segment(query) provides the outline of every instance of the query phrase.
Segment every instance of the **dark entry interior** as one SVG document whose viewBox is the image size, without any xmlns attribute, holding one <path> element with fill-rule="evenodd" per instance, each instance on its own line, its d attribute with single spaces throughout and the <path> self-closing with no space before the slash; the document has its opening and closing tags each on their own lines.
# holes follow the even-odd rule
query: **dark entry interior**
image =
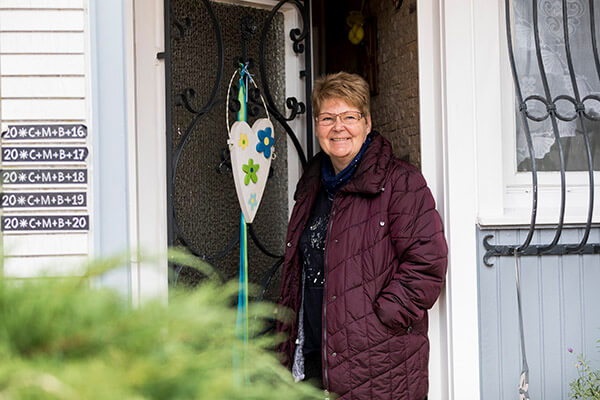
<svg viewBox="0 0 600 400">
<path fill-rule="evenodd" d="M 419 109 L 417 14 L 417 0 L 313 0 L 313 19 L 315 70 L 315 76 L 344 70 L 357 73 L 364 77 L 371 86 L 371 111 L 374 128 L 391 141 L 396 156 L 418 166 L 420 164 Z M 352 27 L 358 19 L 362 24 L 364 36 L 358 44 L 354 44 L 351 40 Z"/>
<path fill-rule="evenodd" d="M 374 96 L 377 92 L 377 18 L 372 14 L 370 2 L 366 0 L 317 0 L 313 3 L 313 32 L 315 76 L 342 71 L 356 73 L 364 77 L 370 85 Z"/>
</svg>

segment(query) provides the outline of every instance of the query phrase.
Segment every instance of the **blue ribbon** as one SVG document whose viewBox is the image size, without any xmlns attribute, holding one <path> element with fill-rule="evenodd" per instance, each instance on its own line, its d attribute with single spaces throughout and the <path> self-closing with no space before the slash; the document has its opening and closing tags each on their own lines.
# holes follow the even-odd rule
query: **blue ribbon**
<svg viewBox="0 0 600 400">
<path fill-rule="evenodd" d="M 236 335 L 242 342 L 242 348 L 241 361 L 239 352 L 234 349 L 233 360 L 233 364 L 235 373 L 235 384 L 241 384 L 243 375 L 243 382 L 248 385 L 247 362 L 248 324 L 248 316 L 247 312 L 248 300 L 248 268 L 247 245 L 247 226 L 242 212 L 241 214 L 240 231 L 240 254 L 238 294 L 238 300 L 236 324 Z M 247 70 L 247 63 L 245 64 L 240 64 L 240 74 L 238 98 L 241 106 L 237 114 L 237 121 L 247 121 L 247 110 L 246 106 L 247 100 L 247 80 L 250 75 Z"/>
</svg>

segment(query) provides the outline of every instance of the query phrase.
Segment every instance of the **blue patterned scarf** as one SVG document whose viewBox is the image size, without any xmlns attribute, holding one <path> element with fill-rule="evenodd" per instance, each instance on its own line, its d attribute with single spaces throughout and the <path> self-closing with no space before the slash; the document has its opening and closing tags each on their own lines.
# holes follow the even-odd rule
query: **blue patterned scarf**
<svg viewBox="0 0 600 400">
<path fill-rule="evenodd" d="M 369 134 L 358 153 L 348 166 L 346 167 L 336 175 L 333 166 L 329 157 L 324 157 L 321 168 L 321 178 L 329 198 L 332 199 L 336 192 L 343 186 L 352 179 L 354 173 L 360 161 L 372 139 L 372 135 Z"/>
</svg>

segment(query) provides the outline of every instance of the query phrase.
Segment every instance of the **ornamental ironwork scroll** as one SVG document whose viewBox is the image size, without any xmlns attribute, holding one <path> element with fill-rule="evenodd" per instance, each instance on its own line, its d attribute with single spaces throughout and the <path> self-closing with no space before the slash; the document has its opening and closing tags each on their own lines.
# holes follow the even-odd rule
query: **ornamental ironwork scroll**
<svg viewBox="0 0 600 400">
<path fill-rule="evenodd" d="M 264 115 L 266 107 L 270 116 L 276 123 L 275 128 L 281 141 L 277 143 L 277 149 L 285 148 L 286 137 L 290 139 L 303 166 L 312 155 L 311 102 L 304 103 L 293 97 L 283 98 L 281 88 L 272 89 L 273 79 L 285 80 L 285 68 L 275 71 L 269 62 L 279 50 L 268 47 L 276 40 L 288 41 L 298 57 L 303 57 L 305 67 L 297 78 L 303 82 L 305 96 L 309 100 L 312 89 L 312 79 L 310 39 L 310 1 L 286 0 L 276 2 L 271 10 L 252 8 L 205 0 L 165 0 L 165 51 L 156 56 L 165 60 L 166 75 L 168 215 L 169 245 L 183 245 L 193 254 L 216 266 L 226 260 L 233 268 L 236 264 L 230 262 L 239 243 L 239 229 L 232 230 L 231 238 L 220 245 L 218 251 L 209 252 L 199 246 L 203 240 L 215 242 L 215 233 L 224 230 L 217 220 L 209 223 L 209 228 L 198 237 L 196 228 L 192 226 L 181 206 L 184 201 L 187 208 L 204 210 L 208 213 L 230 199 L 233 188 L 229 150 L 226 145 L 227 132 L 224 128 L 223 112 L 227 109 L 233 115 L 241 106 L 234 95 L 226 105 L 227 74 L 242 63 L 247 65 L 259 87 L 249 90 L 247 110 L 249 117 Z M 259 216 L 258 222 L 248 226 L 248 233 L 258 252 L 274 261 L 263 269 L 264 274 L 253 279 L 262 283 L 261 298 L 282 262 L 282 250 L 274 250 L 263 240 L 270 227 L 262 227 Z M 232 188 L 212 188 L 222 192 L 220 197 L 213 197 L 213 204 L 201 204 L 194 194 L 198 189 L 190 178 L 197 171 L 202 172 L 202 178 L 219 185 L 219 176 L 226 176 Z M 283 29 L 282 7 L 296 7 L 301 20 L 298 27 L 280 35 L 273 30 Z M 306 118 L 306 155 L 290 123 L 295 118 Z M 183 68 L 186 75 L 214 77 L 211 85 L 198 86 L 197 82 L 185 82 L 180 77 Z M 203 159 L 213 164 L 201 166 L 194 154 L 199 151 L 214 151 Z M 211 46 L 210 56 L 198 57 L 194 50 L 202 46 Z M 175 281 L 184 267 L 174 265 Z M 272 165 L 270 176 L 283 174 Z M 277 161 L 285 162 L 285 151 L 281 151 Z M 239 208 L 229 213 L 235 218 L 239 218 Z M 219 129 L 208 128 L 212 120 Z M 202 218 L 213 221 L 216 217 L 207 215 Z M 287 188 L 287 177 L 279 183 Z M 279 237 L 283 249 L 284 234 Z M 223 143 L 217 150 L 214 143 Z M 235 93 L 239 89 L 232 86 L 231 91 Z M 258 62 L 252 56 L 258 54 Z M 286 208 L 284 226 L 287 221 Z"/>
<path fill-rule="evenodd" d="M 492 235 L 485 236 L 483 242 L 485 250 L 484 263 L 490 267 L 489 257 L 498 256 L 525 256 L 583 254 L 600 254 L 600 243 L 588 243 L 591 228 L 594 205 L 594 165 L 588 123 L 600 121 L 600 116 L 590 104 L 600 102 L 600 96 L 595 93 L 585 94 L 581 78 L 577 73 L 576 64 L 579 60 L 573 57 L 572 25 L 583 17 L 587 5 L 589 16 L 589 45 L 593 54 L 594 73 L 600 81 L 600 61 L 596 33 L 596 26 L 600 21 L 596 20 L 594 0 L 563 0 L 541 1 L 545 4 L 539 4 L 538 0 L 531 0 L 533 44 L 542 90 L 538 93 L 531 94 L 525 97 L 522 83 L 523 73 L 519 70 L 515 57 L 514 21 L 511 17 L 514 5 L 511 0 L 505 0 L 506 29 L 509 58 L 521 122 L 531 163 L 532 189 L 531 217 L 526 237 L 522 244 L 508 245 L 493 245 L 489 243 Z M 536 230 L 536 220 L 538 208 L 538 169 L 532 134 L 531 123 L 547 122 L 552 132 L 560 166 L 560 204 L 557 222 L 552 240 L 548 244 L 532 245 L 532 239 Z M 573 121 L 580 128 L 583 139 L 585 158 L 587 166 L 588 186 L 587 216 L 583 235 L 579 243 L 559 244 L 559 240 L 563 231 L 566 205 L 566 180 L 565 153 L 561 140 L 565 137 L 560 128 Z M 549 80 L 548 72 L 549 54 L 545 45 L 540 38 L 540 9 L 552 16 L 557 42 L 563 44 L 565 57 L 564 77 L 572 89 L 571 93 L 566 92 L 560 93 L 553 92 Z M 572 105 L 572 111 L 564 112 L 565 104 Z M 544 113 L 531 111 L 542 108 Z"/>
</svg>

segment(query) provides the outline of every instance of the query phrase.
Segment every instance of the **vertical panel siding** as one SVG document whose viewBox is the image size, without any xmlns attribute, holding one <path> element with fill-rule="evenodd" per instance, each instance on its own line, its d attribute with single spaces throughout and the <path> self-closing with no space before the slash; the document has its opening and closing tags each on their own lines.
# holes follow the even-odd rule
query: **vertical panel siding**
<svg viewBox="0 0 600 400">
<path fill-rule="evenodd" d="M 568 399 L 569 384 L 577 375 L 575 367 L 576 357 L 566 349 L 573 348 L 575 353 L 584 353 L 591 361 L 593 366 L 600 367 L 600 352 L 597 345 L 600 335 L 600 255 L 570 255 L 562 256 L 520 257 L 520 275 L 526 349 L 530 372 L 530 393 L 533 399 Z M 481 399 L 518 399 L 518 387 L 521 368 L 521 359 L 515 277 L 515 260 L 512 256 L 491 258 L 494 267 L 487 267 L 483 262 L 484 249 L 482 243 L 484 237 L 491 233 L 494 237 L 492 242 L 498 244 L 509 244 L 522 243 L 526 232 L 517 230 L 478 230 L 479 256 L 478 260 L 481 370 Z M 577 243 L 584 233 L 581 229 L 565 230 L 560 242 Z M 534 243 L 541 244 L 550 242 L 555 232 L 545 229 L 534 237 Z M 592 231 L 589 243 L 600 243 L 600 228 Z"/>
</svg>

